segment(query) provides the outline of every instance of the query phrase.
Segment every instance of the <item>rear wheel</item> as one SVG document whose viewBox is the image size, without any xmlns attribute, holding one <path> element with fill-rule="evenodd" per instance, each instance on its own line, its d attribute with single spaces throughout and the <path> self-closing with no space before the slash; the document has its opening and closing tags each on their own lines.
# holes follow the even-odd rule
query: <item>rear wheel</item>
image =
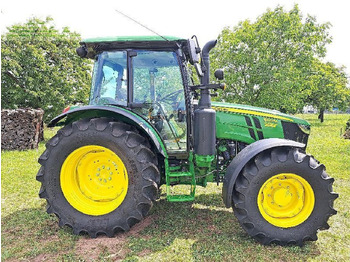
<svg viewBox="0 0 350 262">
<path fill-rule="evenodd" d="M 42 183 L 39 196 L 47 200 L 47 212 L 57 214 L 60 226 L 66 225 L 73 228 L 75 235 L 84 232 L 95 238 L 99 234 L 106 234 L 112 236 L 119 231 L 127 231 L 132 226 L 146 216 L 152 205 L 152 201 L 156 199 L 160 175 L 158 170 L 156 157 L 150 149 L 148 141 L 129 125 L 104 118 L 97 119 L 84 119 L 68 125 L 59 131 L 46 145 L 47 149 L 38 160 L 41 166 L 36 179 Z"/>
<path fill-rule="evenodd" d="M 247 233 L 255 238 L 260 242 L 264 244 L 276 243 L 281 245 L 292 244 L 302 245 L 304 241 L 317 239 L 317 230 L 328 229 L 327 219 L 336 212 L 333 208 L 333 201 L 339 196 L 332 192 L 333 179 L 328 176 L 323 165 L 319 164 L 313 157 L 307 155 L 298 149 L 283 147 L 265 151 L 259 154 L 246 165 L 237 179 L 233 192 L 233 205 L 234 212 L 240 223 Z"/>
</svg>

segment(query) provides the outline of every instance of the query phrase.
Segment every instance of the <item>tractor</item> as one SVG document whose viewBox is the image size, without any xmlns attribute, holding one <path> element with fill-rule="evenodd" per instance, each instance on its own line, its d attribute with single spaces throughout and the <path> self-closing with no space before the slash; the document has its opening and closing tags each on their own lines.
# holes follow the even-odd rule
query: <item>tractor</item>
<svg viewBox="0 0 350 262">
<path fill-rule="evenodd" d="M 94 60 L 89 105 L 68 107 L 49 123 L 48 127 L 63 126 L 46 144 L 46 149 L 38 160 L 41 166 L 36 177 L 41 183 L 39 196 L 47 200 L 47 212 L 58 216 L 59 226 L 70 226 L 75 234 L 85 233 L 94 238 L 101 234 L 113 237 L 116 233 L 127 231 L 146 216 L 159 195 L 159 186 L 164 185 L 167 200 L 173 202 L 194 201 L 197 186 L 205 187 L 208 182 L 222 183 L 222 198 L 226 207 L 231 208 L 243 229 L 262 244 L 301 245 L 306 241 L 316 241 L 318 230 L 329 229 L 328 218 L 336 213 L 332 203 L 339 196 L 331 190 L 334 179 L 328 176 L 323 165 L 312 156 L 305 153 L 311 125 L 305 120 L 276 111 L 251 106 L 210 101 L 216 90 L 225 89 L 223 70 L 219 69 L 213 74 L 217 80 L 211 81 L 209 52 L 217 44 L 217 40 L 210 41 L 200 48 L 196 36 L 186 39 L 169 36 L 142 36 L 120 37 L 84 39 L 76 51 L 80 57 Z M 177 185 L 184 185 L 185 190 L 179 191 Z"/>
</svg>

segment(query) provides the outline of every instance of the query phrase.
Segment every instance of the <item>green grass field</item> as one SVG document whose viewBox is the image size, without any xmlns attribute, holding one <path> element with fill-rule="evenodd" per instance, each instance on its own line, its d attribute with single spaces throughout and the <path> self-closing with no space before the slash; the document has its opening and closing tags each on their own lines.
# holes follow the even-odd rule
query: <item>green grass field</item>
<svg viewBox="0 0 350 262">
<path fill-rule="evenodd" d="M 140 260 L 146 261 L 268 261 L 350 261 L 350 140 L 341 139 L 340 129 L 344 127 L 349 115 L 326 115 L 324 124 L 319 123 L 314 115 L 300 115 L 312 123 L 313 128 L 307 152 L 313 155 L 327 167 L 327 172 L 335 178 L 334 189 L 340 195 L 334 204 L 339 213 L 329 219 L 331 228 L 318 234 L 319 239 L 315 242 L 309 242 L 303 247 L 262 246 L 247 235 L 239 225 L 231 209 L 226 209 L 221 199 L 221 187 L 211 183 L 207 188 L 198 188 L 196 199 L 193 203 L 170 203 L 166 201 L 164 193 L 155 204 L 148 217 L 129 232 L 119 234 L 112 238 L 101 236 L 96 239 L 90 239 L 86 236 L 74 236 L 69 228 L 59 229 L 56 216 L 46 214 L 45 209 L 46 202 L 38 197 L 40 183 L 35 180 L 36 173 L 39 168 L 37 161 L 45 146 L 41 143 L 38 150 L 6 152 L 1 153 L 1 195 L 2 199 L 1 212 L 1 243 L 2 261 L 16 261 L 20 260 L 39 261 L 113 261 L 117 260 L 134 261 Z M 46 130 L 46 140 L 54 134 L 55 130 Z"/>
</svg>

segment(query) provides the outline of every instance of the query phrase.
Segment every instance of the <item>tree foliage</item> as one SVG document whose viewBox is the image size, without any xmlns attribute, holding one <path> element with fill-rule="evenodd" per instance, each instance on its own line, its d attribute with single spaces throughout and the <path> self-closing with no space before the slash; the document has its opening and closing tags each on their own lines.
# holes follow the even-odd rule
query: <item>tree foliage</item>
<svg viewBox="0 0 350 262">
<path fill-rule="evenodd" d="M 320 114 L 319 118 L 323 123 L 323 114 L 325 110 L 333 109 L 331 107 L 336 107 L 344 111 L 350 104 L 350 89 L 346 87 L 348 80 L 343 68 L 337 68 L 334 64 L 329 62 L 323 63 L 315 59 L 312 64 L 312 73 L 308 77 L 306 81 L 309 88 L 304 91 L 305 97 L 304 101 L 308 104 L 318 109 Z"/>
<path fill-rule="evenodd" d="M 81 39 L 79 34 L 72 32 L 66 27 L 61 30 L 59 30 L 54 27 L 52 18 L 47 17 L 45 21 L 33 17 L 24 24 L 17 24 L 8 28 L 8 32 L 1 36 L 1 50 L 2 54 L 1 81 L 2 93 L 1 91 L 2 108 L 17 108 L 24 107 L 41 108 L 45 110 L 45 121 L 50 119 L 61 112 L 64 107 L 71 104 L 87 101 L 89 89 L 91 70 L 91 65 L 90 61 L 81 59 L 76 55 L 75 50 Z"/>
<path fill-rule="evenodd" d="M 213 59 L 216 67 L 225 68 L 225 80 L 227 84 L 226 95 L 226 101 L 248 104 L 281 110 L 283 112 L 294 113 L 301 110 L 306 103 L 317 107 L 328 108 L 336 104 L 344 104 L 348 101 L 345 94 L 350 90 L 346 87 L 347 79 L 343 69 L 337 68 L 331 63 L 321 63 L 326 54 L 326 45 L 332 41 L 328 33 L 329 23 L 319 24 L 314 17 L 308 16 L 304 19 L 297 5 L 287 13 L 281 6 L 273 10 L 268 10 L 253 23 L 247 20 L 242 22 L 232 29 L 226 28 L 220 33 L 218 45 L 213 51 Z M 329 90 L 338 90 L 329 94 Z"/>
</svg>

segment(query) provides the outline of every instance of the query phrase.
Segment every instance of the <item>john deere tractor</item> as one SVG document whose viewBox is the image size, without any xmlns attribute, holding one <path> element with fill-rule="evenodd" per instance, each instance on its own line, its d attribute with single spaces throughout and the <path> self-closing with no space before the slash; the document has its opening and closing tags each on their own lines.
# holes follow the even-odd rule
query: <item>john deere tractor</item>
<svg viewBox="0 0 350 262">
<path fill-rule="evenodd" d="M 305 153 L 310 129 L 307 121 L 275 111 L 245 105 L 211 102 L 213 91 L 224 88 L 222 70 L 216 70 L 214 82 L 210 80 L 209 51 L 216 46 L 217 40 L 210 41 L 201 49 L 196 38 L 184 39 L 175 37 L 139 36 L 86 39 L 77 50 L 79 57 L 95 59 L 89 105 L 69 108 L 50 122 L 49 126 L 64 125 L 48 143 L 39 160 L 41 166 L 36 179 L 41 182 L 40 197 L 47 199 L 47 213 L 53 213 L 59 218 L 59 225 L 72 227 L 74 234 L 86 233 L 93 237 L 103 233 L 111 237 L 120 231 L 127 231 L 146 216 L 158 196 L 159 186 L 165 185 L 167 200 L 173 202 L 194 201 L 196 186 L 206 186 L 208 182 L 223 182 L 222 197 L 226 208 L 232 207 L 239 222 L 246 232 L 263 244 L 277 243 L 281 245 L 292 244 L 302 245 L 304 241 L 317 239 L 317 231 L 328 228 L 327 219 L 334 214 L 333 203 L 337 196 L 332 190 L 333 179 L 328 176 L 324 166 L 311 156 Z M 185 185 L 180 194 L 176 185 Z M 195 85 L 192 80 L 194 75 L 199 81 Z"/>
</svg>

